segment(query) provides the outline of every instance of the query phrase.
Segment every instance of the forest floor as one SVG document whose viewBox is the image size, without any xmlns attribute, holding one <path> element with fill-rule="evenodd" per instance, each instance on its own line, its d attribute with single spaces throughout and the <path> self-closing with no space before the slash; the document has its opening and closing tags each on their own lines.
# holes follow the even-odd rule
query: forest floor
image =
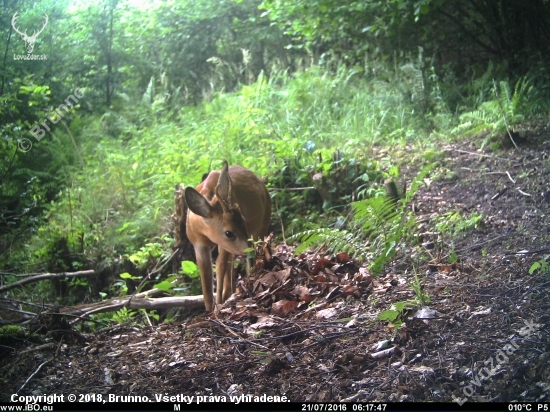
<svg viewBox="0 0 550 412">
<path fill-rule="evenodd" d="M 277 396 L 289 401 L 414 401 L 475 402 L 498 401 L 550 401 L 550 277 L 537 271 L 529 275 L 531 264 L 550 254 L 550 138 L 548 134 L 535 136 L 519 149 L 485 153 L 466 143 L 444 147 L 440 169 L 442 175 L 428 180 L 415 196 L 413 208 L 420 222 L 421 242 L 400 255 L 380 277 L 372 277 L 366 269 L 342 253 L 329 261 L 320 251 L 295 257 L 285 245 L 275 246 L 271 270 L 241 283 L 242 296 L 235 295 L 215 314 L 190 317 L 187 322 L 140 328 L 121 325 L 93 334 L 65 333 L 62 344 L 32 351 L 22 345 L 14 356 L 1 362 L 2 373 L 13 383 L 3 387 L 0 400 L 7 401 L 10 394 L 99 394 L 106 400 L 109 394 L 147 396 L 152 402 L 162 395 L 203 396 L 205 400 L 231 400 L 244 395 L 257 396 Z M 416 273 L 427 301 L 404 309 L 401 328 L 376 318 L 397 302 L 412 302 L 418 295 L 413 288 Z M 483 215 L 466 233 L 443 233 L 444 223 L 457 216 L 448 212 L 458 212 L 465 219 Z M 453 251 L 459 260 L 448 264 Z"/>
</svg>

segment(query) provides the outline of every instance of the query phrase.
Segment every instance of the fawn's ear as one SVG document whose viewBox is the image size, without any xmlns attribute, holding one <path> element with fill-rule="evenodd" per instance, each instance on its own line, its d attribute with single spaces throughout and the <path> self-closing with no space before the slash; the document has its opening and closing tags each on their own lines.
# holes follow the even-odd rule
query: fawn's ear
<svg viewBox="0 0 550 412">
<path fill-rule="evenodd" d="M 221 204 L 224 213 L 229 213 L 234 207 L 232 199 L 232 182 L 228 170 L 228 165 L 225 160 L 223 165 L 216 188 L 216 194 Z"/>
<path fill-rule="evenodd" d="M 187 187 L 185 190 L 185 200 L 187 205 L 192 212 L 196 214 L 205 218 L 209 218 L 213 216 L 214 212 L 213 208 L 204 196 L 199 193 L 198 191 L 191 187 Z"/>
</svg>

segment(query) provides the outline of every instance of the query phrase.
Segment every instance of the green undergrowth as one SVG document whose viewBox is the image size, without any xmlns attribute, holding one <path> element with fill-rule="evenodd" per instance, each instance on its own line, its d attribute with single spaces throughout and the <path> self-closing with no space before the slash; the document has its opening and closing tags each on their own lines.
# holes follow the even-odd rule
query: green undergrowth
<svg viewBox="0 0 550 412">
<path fill-rule="evenodd" d="M 6 269 L 33 264 L 51 271 L 76 270 L 101 260 L 135 256 L 148 244 L 158 244 L 161 249 L 169 250 L 174 244 L 167 239 L 172 226 L 170 216 L 174 209 L 174 188 L 176 184 L 196 186 L 204 173 L 221 167 L 223 161 L 242 165 L 267 178 L 274 205 L 273 221 L 276 234 L 287 238 L 307 230 L 328 229 L 340 230 L 351 211 L 351 203 L 375 198 L 381 194 L 385 178 L 400 178 L 399 169 L 394 163 L 396 153 L 404 153 L 407 160 L 420 157 L 419 166 L 429 163 L 434 156 L 434 148 L 459 125 L 459 115 L 448 107 L 435 72 L 412 61 L 376 76 L 372 67 L 329 70 L 317 67 L 291 74 L 282 72 L 269 78 L 260 76 L 255 83 L 242 86 L 237 93 L 218 93 L 200 105 L 191 107 L 169 107 L 160 92 L 156 96 L 150 87 L 141 102 L 130 102 L 121 95 L 114 102 L 110 111 L 100 116 L 74 119 L 70 126 L 71 132 L 59 127 L 42 139 L 51 156 L 60 159 L 59 173 L 65 183 L 33 229 L 35 233 L 4 257 L 2 267 Z M 397 245 L 400 229 L 386 234 Z M 359 223 L 367 238 L 375 232 Z M 168 254 L 158 252 L 151 267 Z M 386 245 L 379 245 L 388 257 L 393 253 Z M 395 222 L 401 221 L 399 215 L 392 215 Z M 520 106 L 513 106 L 518 117 Z"/>
<path fill-rule="evenodd" d="M 291 233 L 315 224 L 316 220 L 330 209 L 368 195 L 371 185 L 382 180 L 391 166 L 371 158 L 373 147 L 419 141 L 428 131 L 426 120 L 410 97 L 411 93 L 402 82 L 395 86 L 392 82 L 371 79 L 361 71 L 340 69 L 334 75 L 317 67 L 290 75 L 282 73 L 269 79 L 261 77 L 256 83 L 242 87 L 238 93 L 219 94 L 199 106 L 163 111 L 162 101 L 148 95 L 151 105 L 132 105 L 122 99 L 116 102 L 112 111 L 93 119 L 76 119 L 70 128 L 79 152 L 72 162 L 59 170 L 66 175 L 67 184 L 49 206 L 37 233 L 16 256 L 27 261 L 45 258 L 59 238 L 66 239 L 70 251 L 95 259 L 106 256 L 135 253 L 148 241 L 168 231 L 169 217 L 173 210 L 173 190 L 176 184 L 197 185 L 203 173 L 220 167 L 223 160 L 250 168 L 261 176 L 269 176 L 270 186 L 274 188 L 273 195 L 281 217 L 289 223 Z M 313 174 L 322 173 L 330 180 L 331 170 L 338 170 L 338 180 L 327 190 L 334 191 L 351 179 L 350 187 L 323 199 L 314 199 L 304 203 L 303 199 L 315 195 L 309 191 L 284 192 L 285 189 L 311 185 Z M 74 151 L 72 140 L 65 130 L 58 128 L 48 137 L 61 154 Z M 309 216 L 292 216 L 296 212 L 303 212 Z"/>
</svg>

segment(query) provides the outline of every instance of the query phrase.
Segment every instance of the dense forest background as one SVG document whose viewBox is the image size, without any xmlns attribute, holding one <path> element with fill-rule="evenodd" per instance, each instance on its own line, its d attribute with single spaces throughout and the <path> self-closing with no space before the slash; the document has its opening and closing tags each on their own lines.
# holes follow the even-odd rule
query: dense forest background
<svg viewBox="0 0 550 412">
<path fill-rule="evenodd" d="M 442 141 L 473 136 L 486 148 L 496 148 L 530 128 L 547 126 L 550 112 L 550 0 L 398 0 L 384 1 L 300 0 L 62 1 L 3 0 L 0 26 L 2 57 L 0 88 L 0 273 L 8 284 L 20 273 L 70 271 L 128 261 L 134 272 L 151 270 L 171 254 L 170 216 L 174 207 L 173 192 L 175 184 L 196 185 L 204 172 L 220 167 L 223 160 L 245 166 L 268 178 L 271 189 L 314 187 L 317 173 L 336 183 L 315 190 L 273 191 L 275 217 L 288 236 L 328 224 L 340 227 L 350 201 L 376 196 L 385 178 L 400 175 L 391 158 L 373 158 L 374 147 L 422 147 L 429 159 Z M 22 33 L 30 35 L 37 33 L 31 60 Z M 74 280 L 72 286 L 88 290 L 87 282 Z M 126 282 L 119 282 L 117 292 L 125 292 Z M 44 283 L 42 293 L 57 293 Z"/>
</svg>

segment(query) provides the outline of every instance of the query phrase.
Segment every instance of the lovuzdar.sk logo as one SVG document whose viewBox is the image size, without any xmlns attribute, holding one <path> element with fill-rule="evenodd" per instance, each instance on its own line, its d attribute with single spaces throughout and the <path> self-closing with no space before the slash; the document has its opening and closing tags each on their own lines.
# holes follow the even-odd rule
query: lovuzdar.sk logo
<svg viewBox="0 0 550 412">
<path fill-rule="evenodd" d="M 13 14 L 12 20 L 12 26 L 15 31 L 21 36 L 25 43 L 26 48 L 28 55 L 14 55 L 14 60 L 45 60 L 47 56 L 43 55 L 37 55 L 39 56 L 32 55 L 36 40 L 45 28 L 49 20 L 48 15 L 44 13 L 44 22 L 42 28 L 39 30 L 34 30 L 32 35 L 28 35 L 26 29 L 23 33 L 16 25 L 16 22 L 18 17 L 18 11 Z"/>
</svg>

